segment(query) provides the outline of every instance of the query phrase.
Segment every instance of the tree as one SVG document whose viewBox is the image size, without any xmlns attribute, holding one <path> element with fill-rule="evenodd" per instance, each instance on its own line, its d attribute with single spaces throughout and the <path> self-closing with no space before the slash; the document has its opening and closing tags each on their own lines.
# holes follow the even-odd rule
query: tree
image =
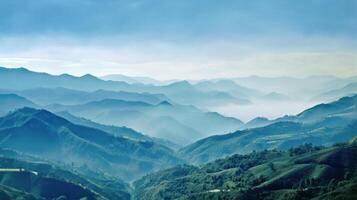
<svg viewBox="0 0 357 200">
<path fill-rule="evenodd" d="M 272 171 L 275 171 L 276 170 L 274 164 L 275 163 L 270 162 L 269 161 L 268 166 Z"/>
</svg>

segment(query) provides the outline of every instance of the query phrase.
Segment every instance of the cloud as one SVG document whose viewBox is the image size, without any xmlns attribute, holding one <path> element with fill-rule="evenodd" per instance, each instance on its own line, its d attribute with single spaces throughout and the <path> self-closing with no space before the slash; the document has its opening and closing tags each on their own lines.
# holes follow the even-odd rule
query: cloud
<svg viewBox="0 0 357 200">
<path fill-rule="evenodd" d="M 315 74 L 334 74 L 343 76 L 356 74 L 356 59 L 357 5 L 357 1 L 323 0 L 310 0 L 292 1 L 280 0 L 272 1 L 214 0 L 185 0 L 177 1 L 155 0 L 105 0 L 101 1 L 89 0 L 76 1 L 62 0 L 14 0 L 12 1 L 0 1 L 0 65 L 9 66 L 23 66 L 40 71 L 45 71 L 57 74 L 62 73 L 84 74 L 89 72 L 98 75 L 110 73 L 121 73 L 131 75 L 150 76 L 162 79 L 182 78 L 191 79 L 252 75 L 252 74 L 273 76 L 286 75 L 299 76 Z"/>
<path fill-rule="evenodd" d="M 66 0 L 38 0 L 34 1 L 24 0 L 0 1 L 0 34 L 4 35 L 9 34 L 23 35 L 30 34 L 66 34 L 84 37 L 96 37 L 112 35 L 134 35 L 138 37 L 163 38 L 174 40 L 208 37 L 244 37 L 248 35 L 275 34 L 293 32 L 303 34 L 333 34 L 349 36 L 353 36 L 357 28 L 356 11 L 357 5 L 356 1 L 324 0 L 305 0 L 295 1 L 277 0 L 273 2 L 256 0 L 249 1 L 241 0 L 198 0 L 194 1 L 188 0 L 175 1 L 157 0 L 143 0 L 139 1 L 127 0 L 105 0 L 101 1 L 93 0 L 72 1 Z"/>
<path fill-rule="evenodd" d="M 78 75 L 90 73 L 100 76 L 110 73 L 118 73 L 139 76 L 149 76 L 159 79 L 195 79 L 242 76 L 256 75 L 271 76 L 301 76 L 331 74 L 341 76 L 349 76 L 357 73 L 357 51 L 340 45 L 333 46 L 334 42 L 330 42 L 330 48 L 318 44 L 321 42 L 325 44 L 331 40 L 316 42 L 308 41 L 307 47 L 301 44 L 305 41 L 297 41 L 298 45 L 292 45 L 296 48 L 260 46 L 260 42 L 237 45 L 222 43 L 176 44 L 151 42 L 136 44 L 122 42 L 109 44 L 97 43 L 74 43 L 61 41 L 55 42 L 46 41 L 40 44 L 36 41 L 32 44 L 28 42 L 22 50 L 18 44 L 15 51 L 6 51 L 15 43 L 8 43 L 7 47 L 0 48 L 0 65 L 7 66 L 25 66 L 38 71 L 44 71 L 56 74 L 67 73 Z"/>
</svg>

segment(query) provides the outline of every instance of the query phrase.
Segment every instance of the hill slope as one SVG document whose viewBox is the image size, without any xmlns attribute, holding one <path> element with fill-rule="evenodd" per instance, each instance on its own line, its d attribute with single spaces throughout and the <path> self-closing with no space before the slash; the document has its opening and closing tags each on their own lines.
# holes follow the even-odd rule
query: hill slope
<svg viewBox="0 0 357 200">
<path fill-rule="evenodd" d="M 118 137 L 122 137 L 127 138 L 133 140 L 149 141 L 169 147 L 173 149 L 175 149 L 179 148 L 179 146 L 171 141 L 159 138 L 150 137 L 127 127 L 121 127 L 110 125 L 105 125 L 94 122 L 85 118 L 83 118 L 77 117 L 67 112 L 61 112 L 56 114 L 68 120 L 73 123 L 84 126 L 93 128 L 98 129 L 111 134 Z"/>
<path fill-rule="evenodd" d="M 328 101 L 334 100 L 340 98 L 344 96 L 354 95 L 357 94 L 357 82 L 352 82 L 354 83 L 349 83 L 349 84 L 341 88 L 329 91 L 319 95 L 313 98 L 315 100 L 330 100 Z"/>
<path fill-rule="evenodd" d="M 37 107 L 34 103 L 27 99 L 23 97 L 13 94 L 0 94 L 0 116 L 4 115 L 13 110 L 27 106 L 28 107 Z"/>
<path fill-rule="evenodd" d="M 63 166 L 59 166 L 53 163 L 29 156 L 12 151 L 0 149 L 0 178 L 1 184 L 11 191 L 9 191 L 11 196 L 14 190 L 28 193 L 38 198 L 45 198 L 47 199 L 58 198 L 62 196 L 68 199 L 79 199 L 85 197 L 89 199 L 130 199 L 130 196 L 128 186 L 118 179 L 110 178 L 98 173 L 90 172 L 86 169 L 76 169 L 74 165 Z"/>
<path fill-rule="evenodd" d="M 149 141 L 135 141 L 121 137 L 117 137 L 100 130 L 74 124 L 45 110 L 37 110 L 29 108 L 23 108 L 7 115 L 0 119 L 0 147 L 8 148 L 12 149 L 58 162 L 73 163 L 77 165 L 85 165 L 94 170 L 110 173 L 114 176 L 117 176 L 128 180 L 138 177 L 152 170 L 163 168 L 180 162 L 173 154 L 172 150 L 165 147 Z"/>
<path fill-rule="evenodd" d="M 327 148 L 314 147 L 307 145 L 292 149 L 287 152 L 271 151 L 266 151 L 244 155 L 236 155 L 209 163 L 200 167 L 189 166 L 185 165 L 157 172 L 144 177 L 134 183 L 135 189 L 135 198 L 148 200 L 153 199 L 221 199 L 254 200 L 259 199 L 264 200 L 279 199 L 283 200 L 304 199 L 355 199 L 357 196 L 357 159 L 357 146 L 351 143 Z"/>
</svg>

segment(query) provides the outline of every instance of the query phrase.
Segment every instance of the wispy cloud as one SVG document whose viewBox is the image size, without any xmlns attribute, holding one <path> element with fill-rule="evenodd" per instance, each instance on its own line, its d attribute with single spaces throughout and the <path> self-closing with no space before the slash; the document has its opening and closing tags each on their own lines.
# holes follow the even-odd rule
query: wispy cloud
<svg viewBox="0 0 357 200">
<path fill-rule="evenodd" d="M 26 66 L 32 69 L 54 73 L 65 73 L 82 74 L 88 72 L 99 75 L 110 73 L 122 73 L 130 75 L 146 75 L 162 79 L 181 78 L 195 79 L 200 78 L 249 75 L 253 74 L 273 76 L 286 75 L 298 76 L 316 74 L 333 74 L 342 76 L 356 74 L 357 64 L 356 57 L 357 1 L 317 0 L 288 1 L 284 0 L 270 1 L 257 1 L 225 0 L 221 1 L 207 0 L 187 1 L 143 0 L 137 1 L 117 0 L 96 1 L 92 0 L 74 1 L 40 0 L 36 1 L 14 0 L 15 1 L 0 1 L 0 65 L 9 66 Z"/>
</svg>

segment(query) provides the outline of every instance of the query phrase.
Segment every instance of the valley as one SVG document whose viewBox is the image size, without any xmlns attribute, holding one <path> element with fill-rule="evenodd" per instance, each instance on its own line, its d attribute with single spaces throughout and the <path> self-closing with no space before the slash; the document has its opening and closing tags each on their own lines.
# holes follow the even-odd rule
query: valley
<svg viewBox="0 0 357 200">
<path fill-rule="evenodd" d="M 101 0 L 0 0 L 0 200 L 357 200 L 357 0 Z"/>
<path fill-rule="evenodd" d="M 205 81 L 198 83 L 183 81 L 157 85 L 134 84 L 111 81 L 105 81 L 93 76 L 77 77 L 66 75 L 54 76 L 47 74 L 40 74 L 23 69 L 4 69 L 9 75 L 26 77 L 22 83 L 14 86 L 6 85 L 0 86 L 0 192 L 4 199 L 20 198 L 27 199 L 155 199 L 321 199 L 328 197 L 334 199 L 344 198 L 352 200 L 355 196 L 357 166 L 354 159 L 357 155 L 356 143 L 357 117 L 357 95 L 348 91 L 332 101 L 319 103 L 294 115 L 285 115 L 274 118 L 267 118 L 259 116 L 245 123 L 239 119 L 208 110 L 204 107 L 231 104 L 233 99 L 245 98 L 236 102 L 242 106 L 253 106 L 258 102 L 271 101 L 288 104 L 290 100 L 277 92 L 265 92 L 239 85 L 233 81 Z M 207 98 L 203 104 L 197 104 L 197 100 Z M 48 79 L 47 88 L 39 87 Z M 216 101 L 213 93 L 223 100 Z M 97 86 L 89 90 L 90 85 Z M 68 79 L 62 84 L 61 79 Z M 213 100 L 216 105 L 209 104 Z M 69 88 L 68 81 L 72 82 Z"/>
</svg>

